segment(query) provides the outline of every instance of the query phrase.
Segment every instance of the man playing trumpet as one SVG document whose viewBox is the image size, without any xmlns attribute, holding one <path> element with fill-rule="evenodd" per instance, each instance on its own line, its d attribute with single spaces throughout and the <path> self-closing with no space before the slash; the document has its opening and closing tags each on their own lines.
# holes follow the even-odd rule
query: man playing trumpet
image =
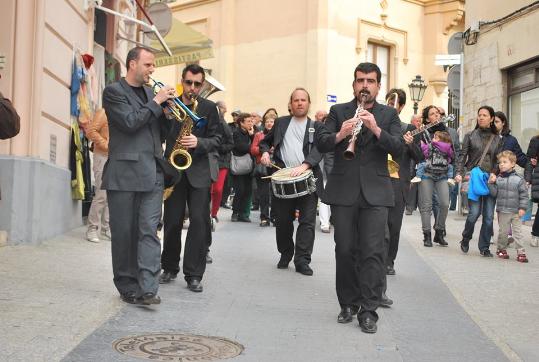
<svg viewBox="0 0 539 362">
<path fill-rule="evenodd" d="M 151 50 L 141 47 L 135 47 L 128 52 L 126 62 L 127 72 L 126 77 L 106 87 L 103 93 L 103 104 L 109 123 L 109 157 L 103 169 L 102 188 L 106 190 L 110 215 L 111 246 L 114 283 L 123 301 L 129 303 L 148 304 L 159 304 L 161 299 L 157 296 L 158 286 L 160 242 L 157 236 L 157 227 L 161 217 L 161 210 L 166 169 L 161 142 L 161 129 L 167 122 L 161 104 L 175 97 L 173 86 L 164 86 L 154 95 L 150 88 L 145 86 L 154 70 L 154 55 Z"/>
<path fill-rule="evenodd" d="M 336 319 L 340 323 L 351 323 L 354 314 L 358 313 L 359 325 L 364 333 L 376 333 L 378 316 L 376 310 L 380 304 L 384 287 L 386 250 L 384 246 L 384 241 L 388 212 L 388 208 L 394 206 L 394 197 L 387 167 L 388 153 L 397 154 L 401 152 L 403 146 L 400 121 L 396 109 L 376 103 L 376 97 L 380 89 L 381 72 L 377 65 L 372 63 L 361 63 L 356 67 L 352 84 L 355 97 L 351 102 L 332 106 L 326 121 L 326 126 L 317 130 L 315 143 L 321 152 L 334 151 L 334 166 L 328 178 L 322 201 L 330 205 L 335 227 L 336 259 L 336 289 L 341 311 Z M 349 160 L 343 155 L 349 146 L 349 140 L 359 121 L 363 123 L 355 144 L 354 156 Z M 356 114 L 359 104 L 363 108 Z"/>
</svg>

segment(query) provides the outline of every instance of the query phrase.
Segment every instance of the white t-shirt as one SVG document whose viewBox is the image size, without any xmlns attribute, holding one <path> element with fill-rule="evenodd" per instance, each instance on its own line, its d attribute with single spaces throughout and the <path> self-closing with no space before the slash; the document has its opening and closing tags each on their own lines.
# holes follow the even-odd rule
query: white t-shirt
<svg viewBox="0 0 539 362">
<path fill-rule="evenodd" d="M 286 166 L 287 167 L 295 167 L 301 165 L 305 159 L 303 152 L 303 144 L 308 121 L 306 117 L 304 120 L 299 120 L 294 117 L 293 116 L 285 134 L 281 148 L 281 153 L 282 159 Z"/>
</svg>

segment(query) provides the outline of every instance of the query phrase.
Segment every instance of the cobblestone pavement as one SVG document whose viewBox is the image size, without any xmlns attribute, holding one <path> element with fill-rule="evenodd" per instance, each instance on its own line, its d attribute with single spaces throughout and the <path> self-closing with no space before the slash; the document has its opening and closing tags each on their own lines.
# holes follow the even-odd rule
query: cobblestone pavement
<svg viewBox="0 0 539 362">
<path fill-rule="evenodd" d="M 406 216 L 396 268 L 397 275 L 389 278 L 388 294 L 396 302 L 391 309 L 381 309 L 378 333 L 369 336 L 361 332 L 356 322 L 345 325 L 336 324 L 336 317 L 339 311 L 334 288 L 334 252 L 333 235 L 317 231 L 312 264 L 314 276 L 308 277 L 295 273 L 292 266 L 287 270 L 276 270 L 277 256 L 273 228 L 260 228 L 257 223 L 229 223 L 230 213 L 223 209 L 212 247 L 214 263 L 208 266 L 203 283 L 204 293 L 191 293 L 182 278 L 160 288 L 161 305 L 149 308 L 121 304 L 113 286 L 110 262 L 110 243 L 93 244 L 82 240 L 85 228 L 80 228 L 38 246 L 9 246 L 0 248 L 0 285 L 3 292 L 0 298 L 1 327 L 4 331 L 0 345 L 2 361 L 137 361 L 113 350 L 112 341 L 126 336 L 160 332 L 193 334 L 224 337 L 242 344 L 246 349 L 234 361 L 472 361 L 539 360 L 539 347 L 536 342 L 539 305 L 536 284 L 539 267 L 539 251 L 529 250 L 530 263 L 524 265 L 514 261 L 514 249 L 510 260 L 486 259 L 480 257 L 472 244 L 468 255 L 462 255 L 457 244 L 463 221 L 451 213 L 448 222 L 448 248 L 422 246 L 418 215 Z"/>
</svg>

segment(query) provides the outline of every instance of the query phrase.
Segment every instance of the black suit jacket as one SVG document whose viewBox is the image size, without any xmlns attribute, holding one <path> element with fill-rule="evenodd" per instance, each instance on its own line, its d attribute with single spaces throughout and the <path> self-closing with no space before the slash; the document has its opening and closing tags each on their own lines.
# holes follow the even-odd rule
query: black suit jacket
<svg viewBox="0 0 539 362">
<path fill-rule="evenodd" d="M 412 167 L 410 166 L 422 161 L 424 158 L 420 148 L 420 141 L 419 137 L 414 137 L 414 143 L 407 145 L 405 143 L 404 147 L 403 152 L 397 155 L 392 155 L 393 159 L 399 164 L 399 179 L 403 182 L 403 186 L 408 186 L 409 183 L 412 177 L 411 172 Z M 403 134 L 409 131 L 413 131 L 417 128 L 411 124 L 406 124 L 405 123 L 406 127 Z"/>
<path fill-rule="evenodd" d="M 146 192 L 155 189 L 157 164 L 166 164 L 163 157 L 161 130 L 167 123 L 161 106 L 153 101 L 153 92 L 149 87 L 143 86 L 148 100 L 145 104 L 135 93 L 129 84 L 123 78 L 106 87 L 103 93 L 103 104 L 109 124 L 109 155 L 108 160 L 104 167 L 102 189 L 124 191 Z"/>
<path fill-rule="evenodd" d="M 368 205 L 394 207 L 394 196 L 387 166 L 388 153 L 394 155 L 402 153 L 404 145 L 402 138 L 401 127 L 397 111 L 393 108 L 375 103 L 371 111 L 382 131 L 379 139 L 367 128 L 363 127 L 358 137 L 355 153 L 355 157 L 351 160 L 345 160 L 343 154 L 349 144 L 349 137 L 335 145 L 336 134 L 340 129 L 344 121 L 353 117 L 357 108 L 357 103 L 355 99 L 350 102 L 332 106 L 326 120 L 325 127 L 318 128 L 315 135 L 317 148 L 322 152 L 334 151 L 334 163 L 333 168 L 329 174 L 322 200 L 325 204 L 345 206 L 351 206 L 357 201 L 361 193 Z"/>
<path fill-rule="evenodd" d="M 268 152 L 274 146 L 273 158 L 276 165 L 280 167 L 286 167 L 282 159 L 281 149 L 280 148 L 286 132 L 291 121 L 292 116 L 286 116 L 276 119 L 273 128 L 265 136 L 259 145 L 260 153 Z M 314 120 L 310 120 L 310 126 L 306 128 L 303 143 L 303 153 L 305 157 L 304 163 L 309 164 L 317 181 L 317 191 L 320 193 L 323 184 L 321 171 L 318 165 L 322 158 L 322 155 L 317 148 L 313 138 L 313 144 L 309 146 L 309 128 L 314 129 L 316 134 L 318 129 L 323 126 L 320 122 L 315 122 Z"/>
<path fill-rule="evenodd" d="M 192 157 L 192 163 L 190 167 L 183 171 L 183 175 L 187 177 L 189 182 L 193 187 L 198 188 L 210 187 L 212 180 L 210 166 L 210 156 L 217 148 L 221 140 L 221 136 L 218 131 L 219 123 L 219 116 L 215 103 L 209 100 L 199 97 L 198 99 L 198 107 L 194 113 L 198 116 L 207 119 L 207 124 L 199 129 L 193 126 L 192 133 L 198 139 L 196 148 L 188 151 Z M 167 160 L 172 150 L 182 126 L 178 121 L 172 119 L 169 133 L 166 138 L 166 144 L 165 157 Z"/>
</svg>

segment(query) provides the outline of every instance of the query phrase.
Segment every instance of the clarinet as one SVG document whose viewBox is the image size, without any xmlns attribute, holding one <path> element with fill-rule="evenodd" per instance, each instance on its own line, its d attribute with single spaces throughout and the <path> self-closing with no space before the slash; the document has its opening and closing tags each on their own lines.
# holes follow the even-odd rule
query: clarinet
<svg viewBox="0 0 539 362">
<path fill-rule="evenodd" d="M 355 156 L 355 147 L 357 138 L 362 128 L 363 124 L 362 120 L 358 119 L 358 120 L 354 129 L 347 148 L 342 155 L 345 160 L 352 160 Z M 359 105 L 356 110 L 354 118 L 358 118 L 360 112 L 364 110 L 364 104 L 366 100 L 367 95 L 363 93 L 359 96 L 361 96 L 361 100 Z"/>
</svg>

